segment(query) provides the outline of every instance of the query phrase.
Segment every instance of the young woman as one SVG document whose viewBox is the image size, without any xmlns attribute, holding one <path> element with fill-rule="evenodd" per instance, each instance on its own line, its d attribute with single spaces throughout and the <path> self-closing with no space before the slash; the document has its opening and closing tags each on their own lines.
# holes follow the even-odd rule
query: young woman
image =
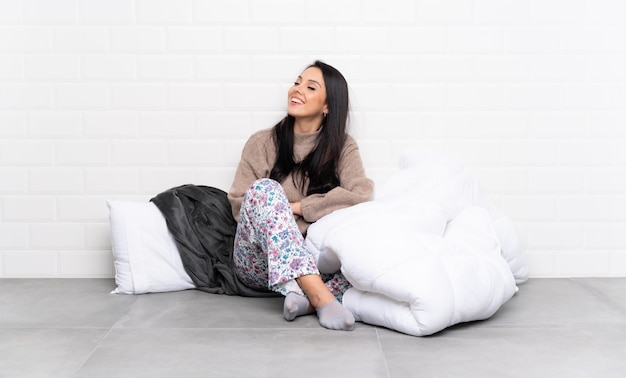
<svg viewBox="0 0 626 378">
<path fill-rule="evenodd" d="M 334 68 L 317 60 L 302 72 L 288 92 L 287 115 L 272 128 L 259 131 L 252 135 L 245 145 L 228 198 L 231 203 L 234 216 L 238 223 L 233 256 L 235 272 L 245 285 L 257 289 L 269 289 L 285 295 L 283 315 L 287 320 L 316 311 L 321 325 L 329 329 L 352 330 L 355 321 L 353 315 L 340 304 L 343 293 L 351 286 L 340 273 L 322 279 L 314 261 L 304 242 L 308 226 L 325 215 L 337 210 L 369 200 L 373 193 L 373 182 L 366 177 L 357 144 L 346 132 L 349 104 L 347 83 L 342 74 Z"/>
</svg>

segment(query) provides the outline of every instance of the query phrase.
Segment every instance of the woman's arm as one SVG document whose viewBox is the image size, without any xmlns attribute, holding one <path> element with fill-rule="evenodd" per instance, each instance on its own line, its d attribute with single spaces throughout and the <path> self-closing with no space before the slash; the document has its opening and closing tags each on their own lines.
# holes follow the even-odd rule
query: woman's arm
<svg viewBox="0 0 626 378">
<path fill-rule="evenodd" d="M 311 223 L 336 210 L 347 207 L 370 200 L 372 198 L 374 187 L 373 181 L 366 177 L 365 172 L 356 141 L 350 137 L 348 137 L 338 165 L 338 173 L 340 182 L 340 186 L 336 187 L 324 194 L 313 194 L 302 199 L 300 203 L 302 216 L 306 221 Z"/>
</svg>

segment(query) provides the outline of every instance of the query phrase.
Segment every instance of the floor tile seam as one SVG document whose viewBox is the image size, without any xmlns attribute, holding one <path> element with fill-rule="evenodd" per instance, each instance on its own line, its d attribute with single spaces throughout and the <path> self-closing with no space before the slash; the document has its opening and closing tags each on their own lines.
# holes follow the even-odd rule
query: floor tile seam
<svg viewBox="0 0 626 378">
<path fill-rule="evenodd" d="M 591 320 L 583 322 L 579 321 L 566 324 L 547 323 L 541 324 L 515 325 L 511 324 L 499 325 L 481 326 L 475 329 L 579 329 L 585 327 L 602 327 L 621 326 L 626 324 L 626 319 L 621 320 L 611 321 L 602 320 L 602 323 L 599 325 L 597 320 Z"/>
<path fill-rule="evenodd" d="M 608 322 L 603 320 L 600 326 L 597 321 L 579 322 L 571 323 L 566 325 L 553 323 L 518 325 L 495 325 L 475 327 L 466 327 L 469 328 L 491 330 L 499 330 L 508 329 L 517 330 L 556 329 L 560 330 L 577 329 L 600 327 L 613 327 L 626 325 L 626 318 L 622 321 L 612 321 Z M 140 327 L 119 326 L 110 329 L 115 331 L 140 330 L 148 331 L 151 330 L 184 330 L 207 331 L 301 331 L 324 332 L 329 332 L 330 330 L 314 328 L 298 327 Z M 349 332 L 361 332 L 374 331 L 379 339 L 377 328 L 370 329 L 364 328 L 361 330 L 356 329 Z M 403 332 L 390 329 L 382 328 L 402 334 Z M 450 327 L 443 330 L 447 330 L 454 331 L 454 327 Z M 73 328 L 76 329 L 91 329 L 89 328 Z M 72 329 L 70 328 L 57 328 L 55 329 Z M 95 329 L 107 329 L 105 328 L 92 328 Z M 44 327 L 32 327 L 35 328 L 46 328 Z M 17 327 L 8 329 L 19 329 Z M 344 332 L 342 331 L 331 331 L 334 332 Z"/>
<path fill-rule="evenodd" d="M 378 345 L 383 361 L 387 378 L 391 378 L 391 374 L 389 368 L 389 363 L 388 363 L 380 337 L 379 329 L 380 328 L 376 327 L 374 329 Z"/>
<path fill-rule="evenodd" d="M 109 326 L 98 327 L 94 327 L 76 326 L 77 327 L 69 326 L 9 326 L 11 327 L 0 326 L 0 330 L 110 330 L 113 328 Z"/>
<path fill-rule="evenodd" d="M 80 362 L 72 375 L 72 377 L 76 377 L 79 373 L 82 368 L 95 352 L 98 349 L 111 333 L 113 329 L 112 327 L 108 329 L 108 330 L 98 341 L 84 358 Z"/>
<path fill-rule="evenodd" d="M 355 330 L 349 332 L 343 331 L 338 331 L 328 330 L 324 328 L 291 327 L 140 327 L 120 326 L 111 328 L 111 330 L 224 330 L 228 331 L 233 330 L 244 330 L 251 331 L 249 330 L 264 331 L 295 331 L 293 330 L 301 331 L 336 332 L 344 332 L 348 333 L 353 332 L 362 332 L 355 329 Z"/>
<path fill-rule="evenodd" d="M 135 298 L 131 304 L 127 307 L 125 311 L 122 314 L 121 313 L 117 319 L 110 328 L 115 329 L 118 325 L 132 310 L 137 304 L 139 300 L 139 299 L 136 295 Z"/>
<path fill-rule="evenodd" d="M 615 333 L 622 333 L 626 338 L 626 322 L 618 324 L 612 323 L 604 323 L 600 324 L 594 323 L 567 325 L 569 326 L 537 326 L 515 327 L 493 327 L 471 330 L 472 332 L 491 331 L 509 331 L 513 332 L 540 331 L 548 331 L 563 332 L 580 333 L 585 331 L 600 330 L 610 330 Z M 460 333 L 468 330 L 462 329 L 446 329 L 439 332 L 444 332 L 453 333 L 458 332 Z"/>
</svg>

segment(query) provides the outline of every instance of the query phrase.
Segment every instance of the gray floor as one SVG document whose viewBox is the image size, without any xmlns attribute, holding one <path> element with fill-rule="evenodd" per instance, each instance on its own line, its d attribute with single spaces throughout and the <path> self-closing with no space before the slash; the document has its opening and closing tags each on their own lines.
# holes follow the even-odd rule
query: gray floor
<svg viewBox="0 0 626 378">
<path fill-rule="evenodd" d="M 108 294 L 114 285 L 111 279 L 0 279 L 0 377 L 340 377 L 626 377 L 626 279 L 532 279 L 492 318 L 486 321 L 458 325 L 432 336 L 419 338 L 359 323 L 353 332 L 328 331 L 320 327 L 315 316 L 301 317 L 290 323 L 281 319 L 281 299 L 257 299 L 211 295 L 196 291 L 130 296 Z"/>
</svg>

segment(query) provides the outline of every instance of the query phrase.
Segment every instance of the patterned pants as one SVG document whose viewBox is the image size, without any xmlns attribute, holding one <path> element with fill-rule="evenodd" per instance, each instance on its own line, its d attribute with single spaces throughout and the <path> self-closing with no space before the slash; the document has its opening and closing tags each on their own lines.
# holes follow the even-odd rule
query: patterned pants
<svg viewBox="0 0 626 378">
<path fill-rule="evenodd" d="M 261 179 L 254 182 L 245 194 L 239 217 L 234 247 L 234 264 L 236 273 L 243 283 L 252 288 L 272 290 L 285 295 L 291 291 L 304 295 L 295 279 L 302 276 L 312 274 L 320 274 L 311 253 L 307 249 L 303 237 L 296 223 L 287 198 L 281 185 L 276 181 L 269 179 Z M 322 280 L 340 302 L 345 291 L 352 286 L 340 272 L 333 275 L 323 275 Z"/>
</svg>

